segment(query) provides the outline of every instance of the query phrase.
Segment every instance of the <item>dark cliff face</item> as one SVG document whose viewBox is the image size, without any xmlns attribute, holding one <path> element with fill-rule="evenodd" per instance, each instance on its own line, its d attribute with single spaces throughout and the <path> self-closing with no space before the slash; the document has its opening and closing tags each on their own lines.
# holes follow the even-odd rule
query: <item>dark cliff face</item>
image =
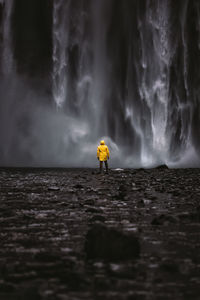
<svg viewBox="0 0 200 300">
<path fill-rule="evenodd" d="M 17 71 L 33 78 L 38 78 L 38 80 L 44 80 L 49 79 L 52 69 L 52 22 L 53 0 L 28 0 L 30 1 L 22 0 L 15 0 L 14 3 L 12 21 L 13 43 L 13 52 L 17 67 Z"/>
</svg>

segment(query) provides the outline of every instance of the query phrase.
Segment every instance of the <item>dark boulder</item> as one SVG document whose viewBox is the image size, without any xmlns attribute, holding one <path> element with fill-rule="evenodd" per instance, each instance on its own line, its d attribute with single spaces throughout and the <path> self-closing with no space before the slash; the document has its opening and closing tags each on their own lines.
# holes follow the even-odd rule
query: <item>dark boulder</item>
<svg viewBox="0 0 200 300">
<path fill-rule="evenodd" d="M 169 169 L 167 165 L 163 164 L 164 165 L 160 165 L 155 168 L 156 169 L 164 170 Z"/>
<path fill-rule="evenodd" d="M 123 233 L 115 229 L 107 228 L 106 226 L 99 224 L 95 224 L 88 232 L 86 236 L 85 246 L 85 250 L 87 259 L 99 259 L 113 261 L 121 261 L 133 259 L 138 258 L 140 254 L 140 245 L 138 237 L 128 234 Z"/>
</svg>

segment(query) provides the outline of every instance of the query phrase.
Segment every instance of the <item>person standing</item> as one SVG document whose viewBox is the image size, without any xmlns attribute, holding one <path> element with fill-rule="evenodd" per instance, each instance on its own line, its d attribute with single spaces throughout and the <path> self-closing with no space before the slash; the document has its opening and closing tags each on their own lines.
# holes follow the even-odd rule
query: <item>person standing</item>
<svg viewBox="0 0 200 300">
<path fill-rule="evenodd" d="M 99 168 L 100 166 L 100 173 L 102 173 L 103 169 L 103 162 L 105 163 L 106 171 L 107 175 L 108 173 L 108 164 L 107 160 L 109 159 L 109 150 L 107 146 L 107 144 L 106 146 L 104 140 L 101 140 L 100 144 L 97 148 L 97 159 L 98 159 L 100 163 Z"/>
</svg>

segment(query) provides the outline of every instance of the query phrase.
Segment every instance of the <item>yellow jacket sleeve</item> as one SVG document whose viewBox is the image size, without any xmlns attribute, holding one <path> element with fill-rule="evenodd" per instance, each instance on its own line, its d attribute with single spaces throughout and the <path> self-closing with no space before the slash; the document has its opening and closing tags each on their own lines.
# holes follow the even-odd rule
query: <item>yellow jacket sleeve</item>
<svg viewBox="0 0 200 300">
<path fill-rule="evenodd" d="M 99 152 L 100 154 L 99 148 L 98 146 L 97 149 L 97 158 L 99 158 Z"/>
</svg>

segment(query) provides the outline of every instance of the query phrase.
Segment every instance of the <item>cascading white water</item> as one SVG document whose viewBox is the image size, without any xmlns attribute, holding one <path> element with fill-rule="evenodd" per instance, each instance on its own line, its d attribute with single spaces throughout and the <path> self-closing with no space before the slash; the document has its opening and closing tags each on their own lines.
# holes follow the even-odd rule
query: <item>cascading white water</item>
<svg viewBox="0 0 200 300">
<path fill-rule="evenodd" d="M 169 74 L 170 56 L 171 52 L 169 40 L 170 31 L 169 24 L 169 12 L 168 1 L 157 1 L 155 6 L 150 7 L 150 1 L 146 1 L 146 13 L 145 20 L 141 21 L 140 31 L 141 45 L 143 53 L 142 54 L 142 61 L 141 61 L 143 70 L 141 76 L 140 96 L 148 107 L 150 114 L 150 121 L 151 127 L 142 129 L 142 143 L 141 160 L 143 164 L 155 163 L 157 160 L 161 162 L 166 162 L 169 142 L 166 136 L 166 131 L 168 110 L 169 88 Z M 149 38 L 152 38 L 153 43 L 151 52 L 149 46 Z M 151 134 L 151 140 L 146 139 L 146 135 Z"/>
<path fill-rule="evenodd" d="M 109 101 L 110 90 L 114 88 L 110 77 L 109 70 L 112 66 L 112 61 L 110 61 L 107 52 L 107 44 L 108 40 L 107 33 L 110 24 L 112 1 L 92 1 L 84 11 L 83 5 L 84 1 L 80 1 L 80 5 L 76 9 L 77 18 L 70 7 L 70 1 L 55 1 L 54 8 L 54 25 L 53 29 L 54 45 L 53 57 L 54 65 L 53 77 L 54 79 L 54 100 L 58 107 L 63 106 L 69 107 L 66 112 L 68 116 L 74 113 L 69 108 L 72 101 L 78 102 L 77 107 L 78 113 L 77 117 L 92 131 L 88 132 L 91 141 L 97 141 L 103 135 L 109 135 L 108 125 L 106 114 L 108 110 L 115 110 L 105 101 Z M 122 99 L 122 101 L 127 102 L 125 108 L 125 118 L 131 120 L 133 130 L 139 135 L 141 142 L 141 165 L 149 165 L 166 161 L 168 150 L 168 142 L 166 134 L 168 107 L 169 81 L 169 69 L 171 51 L 169 40 L 170 29 L 169 26 L 169 14 L 168 1 L 161 2 L 157 1 L 155 6 L 150 7 L 150 1 L 146 1 L 146 13 L 143 19 L 138 20 L 138 24 L 140 35 L 140 45 L 142 52 L 141 61 L 142 67 L 142 71 L 139 75 L 138 80 L 139 91 L 141 100 L 143 106 L 147 106 L 149 113 L 146 110 L 138 115 L 134 107 L 134 96 L 132 95 L 130 100 Z M 70 73 L 69 67 L 70 59 L 68 54 L 73 48 L 75 44 L 78 48 L 78 55 L 76 58 L 78 64 L 76 82 L 74 86 L 76 96 L 72 99 L 68 92 L 71 88 L 67 78 L 74 75 Z M 128 164 L 134 161 L 134 152 L 129 154 Z M 141 125 L 141 118 L 147 119 L 147 126 Z M 89 32 L 85 27 L 88 21 L 91 27 Z M 73 36 L 68 36 L 72 26 L 74 30 Z M 152 49 L 149 48 L 150 37 L 153 41 Z M 114 125 L 118 128 L 120 127 L 116 120 Z M 136 84 L 133 82 L 128 84 Z"/>
<path fill-rule="evenodd" d="M 96 149 L 100 139 L 104 138 L 111 151 L 111 165 L 125 167 L 151 166 L 164 163 L 171 165 L 187 165 L 199 163 L 198 153 L 200 146 L 197 129 L 199 122 L 199 83 L 198 66 L 200 65 L 199 52 L 200 23 L 198 17 L 200 13 L 200 4 L 186 0 L 178 4 L 171 0 L 146 0 L 126 1 L 104 0 L 58 0 L 52 1 L 54 11 L 48 1 L 44 9 L 39 1 L 30 0 L 35 13 L 29 12 L 31 18 L 23 18 L 28 11 L 15 0 L 0 0 L 0 25 L 1 78 L 0 91 L 2 98 L 0 105 L 0 165 L 75 166 L 97 166 Z M 40 20 L 45 28 L 40 34 L 35 18 L 39 6 L 46 19 L 41 14 Z M 49 34 L 47 44 L 43 44 L 44 34 Z M 21 33 L 27 21 L 29 29 L 24 31 L 25 36 Z M 44 79 L 47 89 L 40 94 Z M 41 47 L 35 47 L 36 43 L 41 43 Z M 49 70 L 51 70 L 51 84 L 49 78 Z M 40 90 L 36 89 L 39 81 Z M 52 22 L 47 18 L 52 18 Z"/>
<path fill-rule="evenodd" d="M 107 131 L 107 122 L 104 116 L 107 110 L 106 98 L 108 93 L 109 87 L 107 79 L 108 75 L 108 60 L 106 56 L 106 32 L 109 21 L 102 22 L 103 14 L 111 9 L 111 2 L 101 1 L 95 0 L 85 5 L 85 1 L 80 1 L 76 5 L 74 10 L 72 1 L 59 0 L 54 2 L 53 25 L 53 39 L 54 43 L 53 48 L 53 94 L 55 103 L 58 109 L 66 114 L 66 134 L 64 138 L 67 151 L 71 151 L 71 142 L 73 145 L 73 151 L 78 153 L 81 165 L 88 165 L 94 164 L 94 159 L 96 155 L 96 148 L 100 138 L 106 135 Z M 118 149 L 115 143 L 107 136 L 110 147 L 116 151 Z M 70 156 L 73 161 L 74 159 Z"/>
</svg>

